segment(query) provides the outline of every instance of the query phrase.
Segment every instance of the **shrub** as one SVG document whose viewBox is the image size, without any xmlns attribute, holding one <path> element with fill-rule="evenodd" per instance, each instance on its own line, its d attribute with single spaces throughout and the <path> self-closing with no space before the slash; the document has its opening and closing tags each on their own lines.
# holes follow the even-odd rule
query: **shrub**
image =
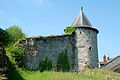
<svg viewBox="0 0 120 80">
<path fill-rule="evenodd" d="M 14 57 L 15 61 L 19 67 L 23 67 L 24 66 L 23 61 L 25 57 L 27 54 L 22 47 L 17 46 L 17 47 L 13 45 L 9 46 L 9 48 L 7 50 L 10 54 L 12 57 L 13 59 Z"/>
<path fill-rule="evenodd" d="M 49 71 L 52 70 L 52 60 L 51 60 L 46 57 L 45 60 L 39 62 L 39 68 L 41 72 L 45 71 Z"/>
<path fill-rule="evenodd" d="M 68 54 L 66 49 L 65 51 L 61 52 L 58 57 L 57 64 L 57 71 L 69 71 L 70 69 L 70 64 Z"/>
</svg>

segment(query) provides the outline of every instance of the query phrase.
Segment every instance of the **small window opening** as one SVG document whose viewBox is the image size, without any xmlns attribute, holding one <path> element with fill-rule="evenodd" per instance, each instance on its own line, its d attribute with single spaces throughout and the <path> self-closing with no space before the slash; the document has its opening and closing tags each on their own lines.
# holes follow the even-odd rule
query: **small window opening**
<svg viewBox="0 0 120 80">
<path fill-rule="evenodd" d="M 89 50 L 91 50 L 91 47 L 89 47 Z"/>
<path fill-rule="evenodd" d="M 89 33 L 90 35 L 90 30 Z"/>
</svg>

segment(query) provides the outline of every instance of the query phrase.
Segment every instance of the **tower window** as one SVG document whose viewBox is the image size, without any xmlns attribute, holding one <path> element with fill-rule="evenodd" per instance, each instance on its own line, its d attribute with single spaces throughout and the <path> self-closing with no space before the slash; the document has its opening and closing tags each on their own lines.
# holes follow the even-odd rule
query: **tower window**
<svg viewBox="0 0 120 80">
<path fill-rule="evenodd" d="M 90 35 L 90 30 L 89 33 Z"/>
<path fill-rule="evenodd" d="M 91 47 L 89 47 L 89 50 L 91 50 Z"/>
</svg>

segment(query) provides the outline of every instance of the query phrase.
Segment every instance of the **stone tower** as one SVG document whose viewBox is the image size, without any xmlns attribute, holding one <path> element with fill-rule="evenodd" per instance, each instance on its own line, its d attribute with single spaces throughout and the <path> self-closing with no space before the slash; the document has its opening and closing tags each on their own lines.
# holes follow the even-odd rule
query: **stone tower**
<svg viewBox="0 0 120 80">
<path fill-rule="evenodd" d="M 98 66 L 98 55 L 97 40 L 97 35 L 99 31 L 97 29 L 93 28 L 90 22 L 86 16 L 84 15 L 83 8 L 81 8 L 81 10 L 79 14 L 76 18 L 71 25 L 71 27 L 76 27 L 78 28 L 75 32 L 74 38 L 75 36 L 75 43 L 76 41 L 74 50 L 75 52 L 74 51 L 75 55 L 75 57 L 74 64 L 75 62 L 74 71 L 80 72 L 85 66 L 89 66 L 91 68 L 97 68 Z"/>
</svg>

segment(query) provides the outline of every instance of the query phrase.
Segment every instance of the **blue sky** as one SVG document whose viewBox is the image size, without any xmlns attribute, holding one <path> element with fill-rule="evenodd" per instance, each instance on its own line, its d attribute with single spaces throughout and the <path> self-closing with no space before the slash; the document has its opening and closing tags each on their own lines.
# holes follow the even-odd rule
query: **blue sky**
<svg viewBox="0 0 120 80">
<path fill-rule="evenodd" d="M 73 21 L 79 12 L 80 11 L 80 7 L 83 6 L 84 8 L 84 12 L 90 21 L 93 26 L 93 27 L 97 28 L 100 32 L 98 35 L 98 41 L 99 57 L 100 61 L 104 54 L 108 55 L 108 53 L 110 57 L 114 57 L 120 55 L 120 46 L 119 48 L 120 43 L 120 39 L 119 35 L 120 31 L 120 1 L 118 0 L 0 0 L 0 28 L 5 29 L 13 25 L 18 25 L 27 35 L 28 36 L 32 36 L 51 35 L 56 35 L 65 33 L 63 31 L 65 27 L 70 25 Z"/>
</svg>

